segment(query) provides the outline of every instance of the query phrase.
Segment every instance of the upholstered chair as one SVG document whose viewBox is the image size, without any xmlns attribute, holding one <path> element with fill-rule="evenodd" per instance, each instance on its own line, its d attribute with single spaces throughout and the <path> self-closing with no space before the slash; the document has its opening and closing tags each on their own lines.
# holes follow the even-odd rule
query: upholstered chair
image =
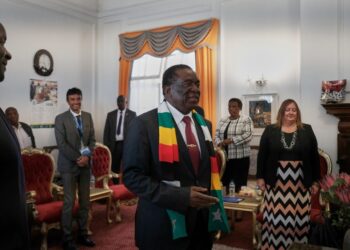
<svg viewBox="0 0 350 250">
<path fill-rule="evenodd" d="M 111 164 L 112 160 L 110 151 L 108 147 L 100 143 L 96 143 L 95 149 L 93 153 L 92 162 L 92 173 L 95 178 L 95 187 L 104 188 L 112 190 L 112 203 L 111 207 L 112 211 L 115 215 L 115 221 L 118 222 L 122 221 L 120 210 L 120 205 L 123 204 L 128 205 L 132 205 L 136 204 L 137 200 L 135 195 L 129 191 L 121 181 L 121 175 L 111 172 Z M 112 178 L 119 178 L 119 184 L 113 184 Z"/>
<path fill-rule="evenodd" d="M 324 211 L 329 209 L 329 204 L 323 202 L 320 193 L 320 189 L 319 191 L 311 196 L 311 211 L 310 218 L 311 222 L 324 224 Z M 330 157 L 326 152 L 321 149 L 319 149 L 320 163 L 320 178 L 322 179 L 325 175 L 330 174 L 331 174 L 332 170 L 332 163 Z"/>
<path fill-rule="evenodd" d="M 52 228 L 60 229 L 60 224 L 63 202 L 57 198 L 62 191 L 62 188 L 53 184 L 53 180 L 55 165 L 53 158 L 50 154 L 38 149 L 27 149 L 22 151 L 22 158 L 24 167 L 25 179 L 25 183 L 28 199 L 34 200 L 35 208 L 36 211 L 33 222 L 34 226 L 38 226 L 43 237 L 41 245 L 41 250 L 47 249 L 47 237 L 48 231 Z"/>
</svg>

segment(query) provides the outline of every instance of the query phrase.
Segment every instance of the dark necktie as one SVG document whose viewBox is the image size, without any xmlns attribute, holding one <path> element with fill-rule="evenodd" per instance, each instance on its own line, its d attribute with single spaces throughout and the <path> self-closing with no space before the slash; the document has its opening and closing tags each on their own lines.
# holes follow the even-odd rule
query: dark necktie
<svg viewBox="0 0 350 250">
<path fill-rule="evenodd" d="M 79 115 L 77 116 L 76 116 L 78 127 L 77 128 L 80 136 L 81 138 L 83 134 L 82 125 L 81 116 Z"/>
<path fill-rule="evenodd" d="M 121 130 L 122 118 L 122 111 L 120 111 L 120 114 L 118 122 L 117 131 L 116 130 L 117 135 L 120 135 Z"/>
<path fill-rule="evenodd" d="M 183 120 L 185 124 L 185 132 L 187 144 L 188 151 L 191 159 L 192 165 L 196 174 L 198 173 L 199 166 L 200 162 L 200 152 L 194 135 L 191 128 L 191 118 L 188 116 L 184 116 Z"/>
</svg>

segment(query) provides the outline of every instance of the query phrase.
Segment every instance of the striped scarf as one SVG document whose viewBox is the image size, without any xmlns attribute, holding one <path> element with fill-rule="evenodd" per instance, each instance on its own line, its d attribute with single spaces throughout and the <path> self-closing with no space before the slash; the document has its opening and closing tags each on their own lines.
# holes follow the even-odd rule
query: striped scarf
<svg viewBox="0 0 350 250">
<path fill-rule="evenodd" d="M 192 113 L 194 118 L 200 125 L 204 134 L 207 147 L 209 150 L 211 169 L 211 195 L 218 198 L 219 202 L 213 205 L 209 208 L 209 216 L 208 231 L 214 231 L 221 230 L 225 232 L 229 232 L 229 228 L 226 215 L 224 208 L 218 167 L 214 149 L 210 133 L 203 117 L 193 110 Z M 160 104 L 158 108 L 159 141 L 159 159 L 161 166 L 180 162 L 179 161 L 179 153 L 174 122 L 171 114 L 165 101 Z M 185 219 L 185 215 L 182 214 L 173 210 L 167 209 L 167 211 L 172 227 L 172 231 L 173 239 L 181 238 L 187 236 L 187 233 Z"/>
</svg>

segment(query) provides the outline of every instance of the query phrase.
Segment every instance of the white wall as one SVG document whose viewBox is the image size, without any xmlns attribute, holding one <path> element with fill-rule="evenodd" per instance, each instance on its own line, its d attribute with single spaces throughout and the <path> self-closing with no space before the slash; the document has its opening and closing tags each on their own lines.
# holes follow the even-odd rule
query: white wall
<svg viewBox="0 0 350 250">
<path fill-rule="evenodd" d="M 118 40 L 117 34 L 130 31 L 141 30 L 214 17 L 220 18 L 221 28 L 219 55 L 218 119 L 227 114 L 227 102 L 229 98 L 236 97 L 243 98 L 244 94 L 277 93 L 279 97 L 279 103 L 287 98 L 293 98 L 300 104 L 303 121 L 312 125 L 319 142 L 319 147 L 323 149 L 330 154 L 337 172 L 336 158 L 337 146 L 337 118 L 328 115 L 320 104 L 320 89 L 321 81 L 345 78 L 349 78 L 350 68 L 350 54 L 346 44 L 349 44 L 350 36 L 349 28 L 350 24 L 349 10 L 350 4 L 343 0 L 334 1 L 328 0 L 310 0 L 306 1 L 294 0 L 230 0 L 222 1 L 218 0 L 206 1 L 164 1 L 151 11 L 150 8 L 155 1 L 136 0 L 122 4 L 117 1 L 102 1 L 99 7 L 101 11 L 99 40 L 103 39 L 106 50 L 97 50 L 104 54 L 98 56 L 111 58 L 105 62 L 111 62 L 112 57 L 110 45 Z M 117 65 L 105 63 L 103 68 L 103 72 L 109 72 L 106 77 L 100 75 L 98 87 L 103 89 L 107 86 L 112 87 L 118 78 Z M 100 91 L 104 93 L 97 98 L 104 101 L 105 107 L 113 108 L 114 103 L 102 98 L 108 97 L 114 102 L 115 92 Z M 253 82 L 263 75 L 268 81 L 266 86 L 258 89 Z M 112 49 L 119 57 L 119 47 L 117 43 Z M 257 146 L 260 137 L 254 137 L 252 144 Z M 116 35 L 110 35 L 110 30 L 112 26 Z M 124 11 L 117 11 L 117 4 L 122 7 Z"/>
<path fill-rule="evenodd" d="M 350 51 L 348 47 L 350 37 L 350 2 L 343 0 L 195 0 L 188 1 L 154 0 L 110 0 L 98 1 L 99 11 L 93 19 L 94 1 L 89 0 L 90 7 L 78 13 L 76 18 L 53 11 L 48 12 L 30 5 L 15 4 L 9 1 L 3 1 L 0 11 L 0 20 L 5 24 L 8 34 L 8 47 L 13 54 L 14 59 L 9 62 L 5 83 L 0 85 L 1 95 L 0 104 L 2 108 L 12 104 L 18 107 L 24 121 L 29 117 L 29 110 L 26 102 L 29 85 L 27 80 L 37 76 L 32 67 L 33 56 L 36 50 L 45 48 L 52 52 L 55 62 L 55 71 L 49 79 L 59 81 L 59 112 L 63 111 L 66 107 L 64 95 L 67 88 L 76 85 L 84 90 L 84 108 L 93 113 L 97 139 L 101 141 L 106 114 L 115 107 L 115 99 L 118 94 L 119 64 L 119 46 L 118 35 L 122 33 L 190 22 L 215 17 L 219 19 L 221 24 L 219 51 L 218 118 L 227 115 L 227 100 L 232 97 L 243 98 L 243 94 L 277 93 L 280 101 L 293 97 L 300 105 L 304 121 L 312 125 L 319 142 L 319 146 L 329 153 L 335 165 L 337 148 L 337 118 L 327 114 L 319 102 L 321 81 L 345 78 L 349 78 L 350 70 Z M 53 143 L 52 131 L 42 131 L 47 138 L 40 138 L 40 146 Z M 253 83 L 262 75 L 268 80 L 267 85 L 262 88 L 256 88 Z M 258 144 L 259 138 L 255 137 L 252 144 Z M 76 9 L 76 5 L 66 13 L 71 14 L 72 10 Z M 62 2 L 51 0 L 57 5 Z M 93 20 L 97 21 L 96 29 Z M 60 12 L 64 9 L 60 4 Z M 34 2 L 48 3 L 37 0 Z M 84 12 L 88 18 L 83 18 Z"/>
<path fill-rule="evenodd" d="M 53 80 L 58 82 L 58 113 L 62 112 L 68 108 L 65 100 L 65 96 L 67 89 L 75 86 L 83 90 L 83 105 L 84 109 L 91 112 L 94 105 L 94 76 L 95 72 L 93 59 L 95 52 L 94 44 L 95 36 L 95 24 L 84 22 L 56 12 L 35 7 L 31 5 L 19 4 L 8 1 L 2 1 L 0 11 L 0 22 L 5 26 L 7 33 L 7 40 L 6 47 L 12 54 L 12 59 L 8 63 L 4 81 L 0 85 L 0 106 L 4 109 L 9 106 L 13 106 L 17 108 L 20 116 L 20 121 L 31 123 L 31 106 L 29 100 L 29 78 L 40 79 Z M 51 52 L 54 62 L 54 70 L 51 76 L 46 77 L 42 77 L 36 74 L 33 67 L 33 59 L 35 52 L 40 49 L 46 49 Z M 37 142 L 37 146 L 41 147 L 49 145 L 56 145 L 53 129 L 34 129 L 33 131 Z"/>
</svg>

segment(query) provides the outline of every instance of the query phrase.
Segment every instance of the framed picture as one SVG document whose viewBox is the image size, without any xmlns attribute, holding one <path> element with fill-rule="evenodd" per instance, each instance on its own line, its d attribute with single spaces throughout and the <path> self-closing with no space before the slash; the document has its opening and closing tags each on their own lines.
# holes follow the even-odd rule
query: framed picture
<svg viewBox="0 0 350 250">
<path fill-rule="evenodd" d="M 254 126 L 254 130 L 253 135 L 261 135 L 265 127 L 270 124 L 275 122 L 276 117 L 277 113 L 278 103 L 278 95 L 274 93 L 270 94 L 251 94 L 243 95 L 244 98 L 243 113 L 250 116 L 253 122 Z"/>
</svg>

